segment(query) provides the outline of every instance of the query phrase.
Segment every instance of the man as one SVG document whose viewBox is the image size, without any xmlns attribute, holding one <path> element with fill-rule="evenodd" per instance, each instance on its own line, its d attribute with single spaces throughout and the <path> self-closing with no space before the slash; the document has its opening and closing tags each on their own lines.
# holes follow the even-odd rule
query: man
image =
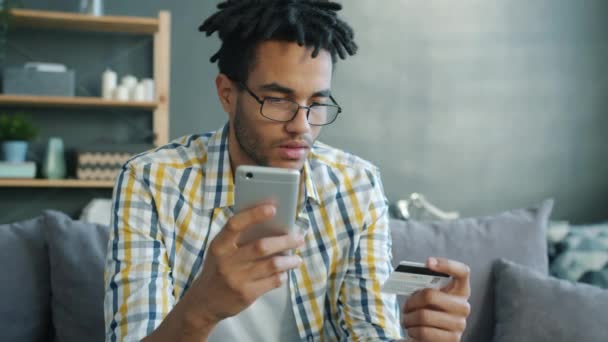
<svg viewBox="0 0 608 342">
<path fill-rule="evenodd" d="M 401 338 L 401 327 L 407 329 L 409 337 L 419 341 L 459 341 L 469 312 L 469 274 L 466 265 L 445 259 L 428 259 L 430 268 L 453 275 L 455 281 L 444 290 L 425 290 L 411 296 L 402 309 L 402 324 L 395 296 L 380 293 L 380 287 L 391 271 L 391 245 L 386 202 L 378 170 L 368 162 L 316 141 L 322 126 L 331 124 L 342 110 L 331 94 L 331 82 L 335 61 L 357 52 L 351 28 L 336 16 L 342 6 L 333 2 L 305 0 L 271 0 L 263 1 L 228 1 L 218 5 L 219 10 L 199 28 L 209 35 L 217 31 L 222 41 L 221 50 L 210 59 L 219 63 L 220 72 L 216 79 L 217 94 L 229 120 L 224 128 L 207 134 L 190 136 L 133 158 L 125 165 L 117 181 L 106 271 L 106 323 L 108 340 L 199 341 L 391 340 Z M 260 165 L 301 170 L 300 210 L 296 220 L 301 232 L 262 239 L 241 246 L 236 243 L 240 233 L 273 217 L 276 208 L 268 204 L 234 214 L 233 171 L 240 165 Z"/>
</svg>

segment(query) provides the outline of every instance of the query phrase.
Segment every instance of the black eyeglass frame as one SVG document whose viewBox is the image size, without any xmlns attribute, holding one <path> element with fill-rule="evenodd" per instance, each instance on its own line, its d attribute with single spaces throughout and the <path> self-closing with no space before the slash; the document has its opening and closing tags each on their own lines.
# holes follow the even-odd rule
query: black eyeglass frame
<svg viewBox="0 0 608 342">
<path fill-rule="evenodd" d="M 343 110 L 331 94 L 329 97 L 334 104 L 324 104 L 314 103 L 310 106 L 303 106 L 294 101 L 288 99 L 272 97 L 264 97 L 263 99 L 259 97 L 242 82 L 237 82 L 239 86 L 247 91 L 260 105 L 260 113 L 263 117 L 272 121 L 279 122 L 290 122 L 296 117 L 298 113 L 302 108 L 306 109 L 306 116 L 308 123 L 312 126 L 326 126 L 331 124 L 336 121 L 339 115 Z M 272 99 L 290 102 L 298 106 L 297 110 L 295 110 L 291 118 L 287 120 L 278 120 L 267 116 L 263 114 L 263 110 L 265 102 L 270 99 Z M 308 119 L 310 114 L 311 109 L 315 107 L 330 107 L 337 108 L 338 111 L 332 120 L 326 123 L 322 124 L 315 124 L 311 123 Z"/>
</svg>

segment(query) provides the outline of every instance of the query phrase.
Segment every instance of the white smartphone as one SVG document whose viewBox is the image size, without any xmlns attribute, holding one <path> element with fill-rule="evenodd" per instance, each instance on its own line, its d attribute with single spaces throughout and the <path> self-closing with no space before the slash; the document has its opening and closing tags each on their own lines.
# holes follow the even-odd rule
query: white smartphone
<svg viewBox="0 0 608 342">
<path fill-rule="evenodd" d="M 300 177 L 300 172 L 291 169 L 244 165 L 237 168 L 235 178 L 235 213 L 265 203 L 273 203 L 276 207 L 276 214 L 270 221 L 249 228 L 241 234 L 238 244 L 242 245 L 257 239 L 272 236 L 282 235 L 291 232 L 295 225 Z"/>
<path fill-rule="evenodd" d="M 444 287 L 452 281 L 452 277 L 447 274 L 430 270 L 425 264 L 406 261 L 401 261 L 387 280 L 382 287 L 382 292 L 408 296 L 417 291 L 426 288 L 430 288 L 439 289 Z"/>
</svg>

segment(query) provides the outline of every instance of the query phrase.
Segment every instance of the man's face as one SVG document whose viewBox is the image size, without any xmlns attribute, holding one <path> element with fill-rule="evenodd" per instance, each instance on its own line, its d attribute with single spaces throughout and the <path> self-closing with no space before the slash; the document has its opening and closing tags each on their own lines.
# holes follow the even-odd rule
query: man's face
<svg viewBox="0 0 608 342">
<path fill-rule="evenodd" d="M 252 95 L 245 90 L 237 93 L 235 108 L 230 114 L 231 120 L 231 134 L 230 149 L 233 165 L 248 164 L 296 169 L 300 170 L 303 166 L 312 145 L 319 135 L 321 127 L 308 124 L 305 109 L 300 109 L 292 121 L 284 122 L 276 122 L 262 116 L 260 112 L 260 105 Z M 294 43 L 275 41 L 267 41 L 258 46 L 255 64 L 250 72 L 246 86 L 260 99 L 270 97 L 291 100 L 303 106 L 309 106 L 314 103 L 328 103 L 331 85 L 332 67 L 331 55 L 323 49 L 315 59 L 311 57 L 312 50 Z"/>
</svg>

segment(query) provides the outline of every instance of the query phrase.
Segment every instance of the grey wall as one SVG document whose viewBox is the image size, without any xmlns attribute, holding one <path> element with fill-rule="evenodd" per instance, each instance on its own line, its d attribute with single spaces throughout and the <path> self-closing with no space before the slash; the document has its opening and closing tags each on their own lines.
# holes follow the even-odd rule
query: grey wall
<svg viewBox="0 0 608 342">
<path fill-rule="evenodd" d="M 546 196 L 556 197 L 555 217 L 577 221 L 590 221 L 608 218 L 608 208 L 603 199 L 608 193 L 608 114 L 608 22 L 604 19 L 608 13 L 608 1 L 484 1 L 395 1 L 382 2 L 356 1 L 346 8 L 346 15 L 356 25 L 362 54 L 343 65 L 338 75 L 336 90 L 351 116 L 332 130 L 326 140 L 337 143 L 375 161 L 382 166 L 388 196 L 394 199 L 414 190 L 423 192 L 442 207 L 458 209 L 466 214 L 479 214 L 528 204 Z"/>
<path fill-rule="evenodd" d="M 608 25 L 603 18 L 608 12 L 608 1 L 537 0 L 463 1 L 393 0 L 373 1 L 345 1 L 343 15 L 355 27 L 360 54 L 338 65 L 333 90 L 345 112 L 338 122 L 324 131 L 322 140 L 373 161 L 382 168 L 385 189 L 391 201 L 418 190 L 442 208 L 458 210 L 464 215 L 481 215 L 515 207 L 526 206 L 549 196 L 557 199 L 553 217 L 581 223 L 608 219 L 608 209 L 602 200 L 608 193 L 608 134 Z M 216 100 L 213 81 L 218 69 L 207 61 L 220 45 L 215 37 L 207 40 L 195 29 L 213 10 L 215 1 L 107 0 L 105 9 L 108 14 L 153 16 L 162 8 L 173 13 L 171 104 L 171 137 L 215 129 L 226 120 Z M 67 63 L 79 72 L 80 94 L 98 92 L 98 76 L 108 64 L 123 74 L 130 71 L 139 77 L 150 76 L 150 39 L 143 37 L 56 32 L 20 31 L 12 35 L 8 61 L 15 64 L 34 58 Z M 32 114 L 44 129 L 35 149 L 39 155 L 46 137 L 61 134 L 70 148 L 102 141 L 122 142 L 144 142 L 151 123 L 145 113 L 59 111 L 54 113 L 35 110 Z M 75 215 L 91 196 L 110 196 L 111 191 L 0 189 L 0 223 L 35 215 L 43 208 L 55 208 Z M 25 0 L 27 8 L 70 10 L 76 8 L 79 1 Z"/>
</svg>

